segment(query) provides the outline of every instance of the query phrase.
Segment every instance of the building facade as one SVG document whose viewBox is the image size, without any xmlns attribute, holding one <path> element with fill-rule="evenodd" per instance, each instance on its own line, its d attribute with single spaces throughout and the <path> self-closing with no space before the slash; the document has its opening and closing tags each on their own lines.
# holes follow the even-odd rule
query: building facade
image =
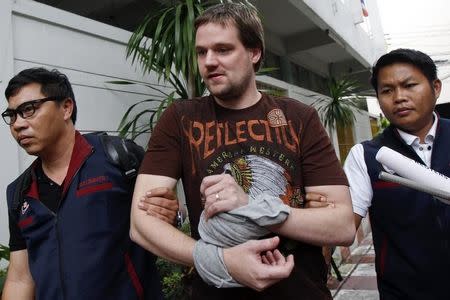
<svg viewBox="0 0 450 300">
<path fill-rule="evenodd" d="M 56 6 L 52 0 L 33 1 L 29 0 L 1 0 L 0 5 L 0 89 L 3 93 L 9 79 L 15 74 L 26 68 L 42 66 L 50 69 L 55 68 L 67 74 L 73 85 L 79 112 L 76 126 L 81 132 L 104 131 L 115 133 L 122 116 L 129 106 L 143 99 L 152 98 L 161 99 L 162 95 L 141 85 L 121 86 L 107 83 L 116 80 L 127 80 L 139 83 L 151 83 L 161 90 L 170 91 L 170 86 L 158 82 L 155 74 L 143 76 L 141 70 L 126 60 L 125 49 L 133 28 L 147 13 L 165 1 L 161 0 L 146 1 L 142 0 L 71 0 L 59 1 Z M 252 2 L 260 10 L 265 28 L 267 53 L 265 66 L 278 68 L 274 74 L 257 77 L 260 88 L 272 88 L 309 105 L 327 93 L 326 83 L 329 78 L 347 74 L 359 79 L 363 85 L 368 83 L 369 69 L 373 62 L 385 52 L 383 34 L 375 1 L 366 1 L 369 17 L 363 17 L 360 0 L 257 0 Z M 24 170 L 32 160 L 13 140 L 7 127 L 4 123 L 0 128 L 2 147 L 0 182 L 0 244 L 7 244 L 9 238 L 7 221 L 6 196 L 6 186 Z M 352 134 L 355 143 L 371 137 L 369 118 L 366 112 L 356 113 L 357 120 Z M 7 103 L 4 98 L 0 103 L 0 111 L 6 110 Z M 137 143 L 144 144 L 149 135 L 140 137 Z M 331 135 L 338 149 L 337 134 L 332 131 Z"/>
</svg>

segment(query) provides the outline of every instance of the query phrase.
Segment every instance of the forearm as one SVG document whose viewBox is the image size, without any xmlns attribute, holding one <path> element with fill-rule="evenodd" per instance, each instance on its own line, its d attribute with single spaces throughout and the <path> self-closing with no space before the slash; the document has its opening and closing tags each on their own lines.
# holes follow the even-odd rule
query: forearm
<svg viewBox="0 0 450 300">
<path fill-rule="evenodd" d="M 2 294 L 2 300 L 30 300 L 34 299 L 34 285 L 33 283 L 17 280 L 11 280 L 7 278 L 5 282 Z"/>
<path fill-rule="evenodd" d="M 140 200 L 145 194 L 148 191 L 158 187 L 166 187 L 171 189 L 176 185 L 176 180 L 172 178 L 163 176 L 149 175 L 140 174 L 137 178 L 135 188 L 131 210 L 131 214 L 130 235 L 132 240 L 156 255 L 177 263 L 193 266 L 193 249 L 195 241 L 171 225 L 155 217 L 147 215 L 145 211 L 139 209 L 139 204 Z"/>
<path fill-rule="evenodd" d="M 193 266 L 193 249 L 195 242 L 195 240 L 178 230 L 178 229 L 155 217 L 149 216 L 144 213 L 132 218 L 130 233 L 131 239 L 142 247 L 158 256 L 177 263 L 186 265 Z"/>
<path fill-rule="evenodd" d="M 292 209 L 290 214 L 286 221 L 279 225 L 270 228 L 271 230 L 283 236 L 293 239 L 320 246 L 331 245 L 337 245 L 348 246 L 353 242 L 355 234 L 355 226 L 352 211 L 345 207 L 336 206 L 335 208 L 330 208 L 326 207 L 322 208 L 300 209 Z"/>
<path fill-rule="evenodd" d="M 35 289 L 35 284 L 30 272 L 28 262 L 28 253 L 26 249 L 21 249 L 23 250 L 11 251 L 10 256 L 10 262 L 8 267 L 8 271 L 4 286 L 2 297 L 3 300 L 25 300 L 34 299 Z"/>
<path fill-rule="evenodd" d="M 321 194 L 334 204 L 333 207 L 329 207 L 302 209 L 292 209 L 290 214 L 286 221 L 272 230 L 284 236 L 297 240 L 320 246 L 329 245 L 341 245 L 345 246 L 349 245 L 353 242 L 356 231 L 354 221 L 350 195 L 348 187 L 342 185 L 330 186 L 323 186 L 305 187 L 307 193 L 314 193 Z"/>
</svg>

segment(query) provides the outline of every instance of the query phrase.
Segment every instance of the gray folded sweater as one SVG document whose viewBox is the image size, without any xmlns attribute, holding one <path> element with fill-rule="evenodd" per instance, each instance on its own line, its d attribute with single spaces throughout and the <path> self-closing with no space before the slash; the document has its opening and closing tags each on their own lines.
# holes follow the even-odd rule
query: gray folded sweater
<svg viewBox="0 0 450 300">
<path fill-rule="evenodd" d="M 227 248 L 232 247 L 253 239 L 257 239 L 270 233 L 266 226 L 279 224 L 285 221 L 290 212 L 290 207 L 286 205 L 277 197 L 262 193 L 254 198 L 249 198 L 249 203 L 246 205 L 225 213 L 220 213 L 206 221 L 203 212 L 200 218 L 198 229 L 201 239 L 196 242 L 193 256 L 196 269 L 199 274 L 206 283 L 221 288 L 242 286 L 229 275 L 223 260 L 223 248 Z"/>
</svg>

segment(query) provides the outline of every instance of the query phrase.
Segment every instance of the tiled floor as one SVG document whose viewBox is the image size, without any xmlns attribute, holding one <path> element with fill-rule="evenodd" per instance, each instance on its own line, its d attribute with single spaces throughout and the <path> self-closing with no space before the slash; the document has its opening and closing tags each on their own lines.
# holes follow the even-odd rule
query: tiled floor
<svg viewBox="0 0 450 300">
<path fill-rule="evenodd" d="M 335 274 L 329 281 L 329 286 L 334 297 L 334 299 L 341 300 L 379 300 L 379 295 L 377 289 L 376 275 L 375 270 L 375 257 L 372 242 L 372 236 L 368 235 L 362 242 L 360 246 L 353 250 L 350 257 L 339 268 L 340 272 L 343 277 L 343 281 L 337 281 Z"/>
</svg>

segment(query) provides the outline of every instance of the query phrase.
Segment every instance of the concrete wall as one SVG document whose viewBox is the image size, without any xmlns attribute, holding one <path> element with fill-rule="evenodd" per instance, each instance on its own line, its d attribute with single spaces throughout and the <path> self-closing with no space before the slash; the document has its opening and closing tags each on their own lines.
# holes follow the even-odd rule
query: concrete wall
<svg viewBox="0 0 450 300">
<path fill-rule="evenodd" d="M 372 139 L 372 135 L 369 116 L 369 113 L 365 111 L 358 111 L 360 112 L 355 111 L 355 115 L 356 119 L 354 129 L 354 137 L 355 143 L 359 143 L 368 140 Z"/>
<path fill-rule="evenodd" d="M 7 244 L 8 237 L 9 237 L 7 221 L 8 219 L 6 205 L 6 186 L 19 172 L 18 149 L 16 145 L 10 137 L 9 127 L 4 124 L 0 124 L 0 135 L 2 147 L 2 155 L 0 155 L 0 164 L 1 168 L 0 175 L 0 243 Z M 14 71 L 13 67 L 12 52 L 12 42 L 11 19 L 12 2 L 8 1 L 0 3 L 0 73 L 0 89 L 2 92 L 2 96 L 5 88 L 5 81 L 8 80 Z M 5 101 L 0 101 L 0 110 L 4 111 L 6 107 Z"/>
<path fill-rule="evenodd" d="M 378 57 L 385 53 L 386 50 L 384 38 L 379 16 L 377 5 L 374 1 L 367 1 L 369 13 L 367 20 L 363 20 L 361 16 L 361 5 L 360 0 L 288 0 L 294 5 L 307 15 L 318 26 L 323 29 L 328 28 L 332 28 L 330 35 L 337 43 L 342 45 L 349 52 L 363 65 L 367 67 L 371 66 Z M 365 21 L 370 28 L 370 34 L 360 25 Z"/>
</svg>

